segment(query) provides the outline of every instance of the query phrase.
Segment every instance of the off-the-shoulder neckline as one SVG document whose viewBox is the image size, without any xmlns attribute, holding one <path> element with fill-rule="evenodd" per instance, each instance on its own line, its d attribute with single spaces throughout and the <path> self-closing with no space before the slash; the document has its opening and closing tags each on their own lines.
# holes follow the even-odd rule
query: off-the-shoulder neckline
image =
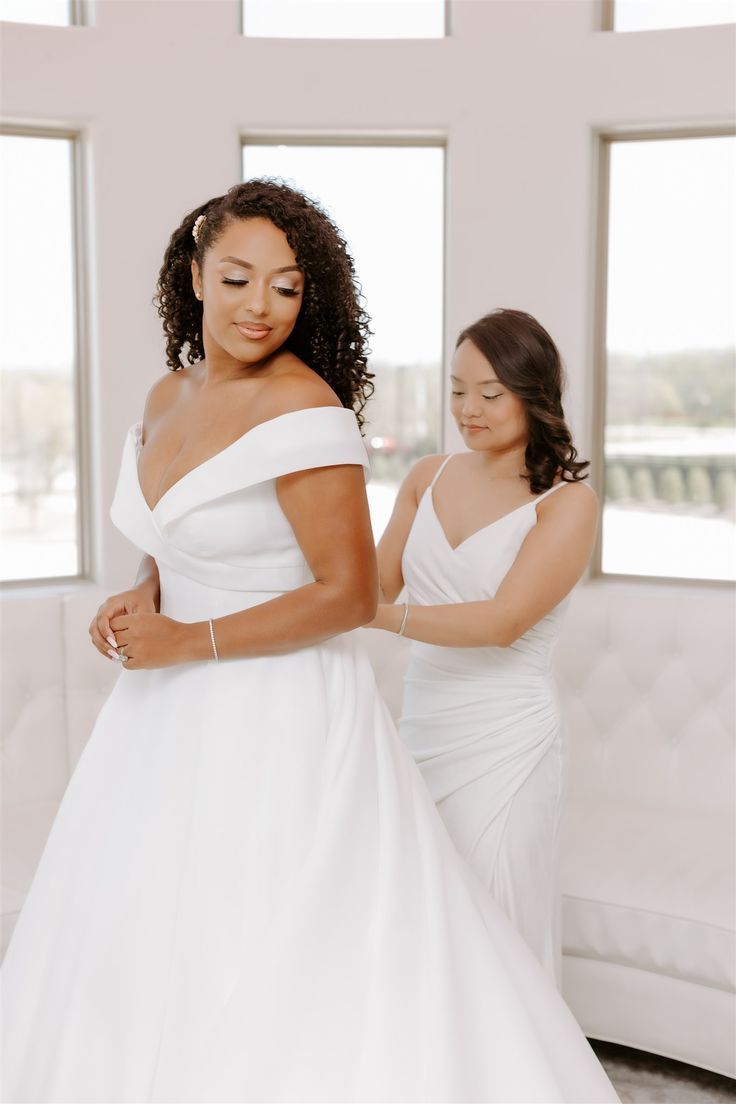
<svg viewBox="0 0 736 1104">
<path fill-rule="evenodd" d="M 135 460 L 136 477 L 141 497 L 149 512 L 153 514 L 158 510 L 162 502 L 180 485 L 201 469 L 222 457 L 258 431 L 296 415 L 311 415 L 328 411 L 338 415 L 350 415 L 355 420 L 355 412 L 349 408 L 332 406 L 303 407 L 293 411 L 288 411 L 257 423 L 245 431 L 229 444 L 196 465 L 174 482 L 159 498 L 153 507 L 148 504 L 141 485 L 138 464 L 139 454 L 142 447 L 142 420 L 135 422 L 130 428 L 129 433 L 133 434 L 136 451 Z"/>
</svg>

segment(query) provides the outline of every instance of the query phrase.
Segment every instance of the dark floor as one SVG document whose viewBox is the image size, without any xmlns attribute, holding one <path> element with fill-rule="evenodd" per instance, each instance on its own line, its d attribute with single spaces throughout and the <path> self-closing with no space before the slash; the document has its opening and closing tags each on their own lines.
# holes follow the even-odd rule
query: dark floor
<svg viewBox="0 0 736 1104">
<path fill-rule="evenodd" d="M 624 1104 L 729 1104 L 736 1101 L 736 1081 L 696 1067 L 624 1046 L 591 1040 L 592 1045 Z"/>
</svg>

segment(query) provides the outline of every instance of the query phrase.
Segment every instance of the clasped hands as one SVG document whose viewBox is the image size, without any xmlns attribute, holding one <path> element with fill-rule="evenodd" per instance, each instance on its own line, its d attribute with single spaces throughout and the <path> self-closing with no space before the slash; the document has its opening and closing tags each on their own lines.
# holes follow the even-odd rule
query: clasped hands
<svg viewBox="0 0 736 1104">
<path fill-rule="evenodd" d="M 100 653 L 111 660 L 122 661 L 128 670 L 159 668 L 193 660 L 192 644 L 197 625 L 178 622 L 157 612 L 154 595 L 148 588 L 134 588 L 107 599 L 99 608 L 89 627 L 90 640 Z"/>
</svg>

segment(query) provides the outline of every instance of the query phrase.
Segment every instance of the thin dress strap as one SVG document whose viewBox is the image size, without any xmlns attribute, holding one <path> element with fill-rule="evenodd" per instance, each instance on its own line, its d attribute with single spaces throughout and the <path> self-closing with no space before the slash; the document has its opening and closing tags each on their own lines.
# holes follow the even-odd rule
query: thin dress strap
<svg viewBox="0 0 736 1104">
<path fill-rule="evenodd" d="M 452 457 L 453 454 L 449 454 L 440 465 L 437 470 L 430 484 L 429 485 L 429 489 L 432 489 L 437 481 L 442 472 Z"/>
<path fill-rule="evenodd" d="M 554 485 L 546 491 L 537 496 L 533 501 L 535 504 L 539 502 L 555 491 L 564 486 L 568 485 L 568 481 L 562 480 Z"/>
</svg>

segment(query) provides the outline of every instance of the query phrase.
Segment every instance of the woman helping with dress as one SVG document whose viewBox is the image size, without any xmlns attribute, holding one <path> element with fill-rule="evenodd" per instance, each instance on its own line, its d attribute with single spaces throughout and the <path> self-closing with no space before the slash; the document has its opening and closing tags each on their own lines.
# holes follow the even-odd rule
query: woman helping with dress
<svg viewBox="0 0 736 1104">
<path fill-rule="evenodd" d="M 143 420 L 127 436 L 111 515 L 122 532 L 145 553 L 139 584 L 104 603 L 89 629 L 95 647 L 123 667 L 70 783 L 9 948 L 5 968 L 5 1097 L 17 1103 L 356 1101 L 610 1102 L 616 1096 L 573 1018 L 511 926 L 458 858 L 412 761 L 398 741 L 354 628 L 375 613 L 376 573 L 364 486 L 366 456 L 356 419 L 370 386 L 365 360 L 365 325 L 344 240 L 320 208 L 284 185 L 250 180 L 188 214 L 171 239 L 158 286 L 172 374 L 153 386 Z"/>
<path fill-rule="evenodd" d="M 577 460 L 561 404 L 563 373 L 558 351 L 544 327 L 524 312 L 498 309 L 461 333 L 453 359 L 451 411 L 468 450 L 465 454 L 428 457 L 417 463 L 405 480 L 377 554 L 384 602 L 393 602 L 406 585 L 406 604 L 381 606 L 372 627 L 400 630 L 412 641 L 399 733 L 418 764 L 454 843 L 550 973 L 556 973 L 556 833 L 563 774 L 562 730 L 549 663 L 567 595 L 584 571 L 592 550 L 598 515 L 596 495 L 579 481 L 588 465 Z"/>
</svg>

